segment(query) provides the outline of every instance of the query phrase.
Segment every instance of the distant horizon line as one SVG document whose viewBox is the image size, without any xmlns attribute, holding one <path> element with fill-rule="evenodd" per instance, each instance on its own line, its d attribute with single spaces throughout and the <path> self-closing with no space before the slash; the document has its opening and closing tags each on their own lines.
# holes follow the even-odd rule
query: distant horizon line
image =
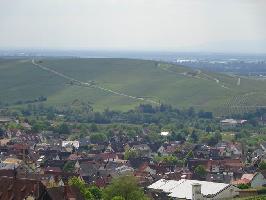
<svg viewBox="0 0 266 200">
<path fill-rule="evenodd" d="M 235 55 L 265 55 L 266 57 L 266 52 L 248 52 L 224 51 L 194 50 L 164 50 L 140 49 L 100 49 L 80 48 L 37 48 L 23 47 L 15 48 L 11 47 L 8 47 L 4 48 L 0 48 L 0 52 L 10 51 L 13 52 L 23 51 L 35 53 L 33 52 L 101 52 L 126 53 L 160 53 L 165 54 L 182 53 L 187 54 L 191 53 L 200 54 L 208 54 Z M 20 52 L 23 53 L 25 52 Z"/>
</svg>

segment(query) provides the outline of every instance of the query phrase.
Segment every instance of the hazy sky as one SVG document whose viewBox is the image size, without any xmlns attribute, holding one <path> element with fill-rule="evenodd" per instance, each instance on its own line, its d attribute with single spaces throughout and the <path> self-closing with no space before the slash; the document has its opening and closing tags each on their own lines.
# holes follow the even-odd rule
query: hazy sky
<svg viewBox="0 0 266 200">
<path fill-rule="evenodd" d="M 235 52 L 266 53 L 266 0 L 0 0 L 0 49 L 9 48 L 84 49 L 119 49 L 135 50 L 198 51 Z"/>
</svg>

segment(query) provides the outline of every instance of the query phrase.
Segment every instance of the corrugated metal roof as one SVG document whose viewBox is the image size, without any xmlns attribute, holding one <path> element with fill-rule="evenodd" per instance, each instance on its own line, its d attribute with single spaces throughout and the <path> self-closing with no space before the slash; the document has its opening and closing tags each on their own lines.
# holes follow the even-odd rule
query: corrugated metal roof
<svg viewBox="0 0 266 200">
<path fill-rule="evenodd" d="M 178 181 L 172 180 L 166 180 L 162 179 L 158 181 L 149 186 L 148 188 L 153 189 L 158 189 L 164 191 L 162 192 L 170 193 L 169 196 L 171 197 L 188 199 L 192 199 L 192 185 L 195 184 L 201 184 L 201 192 L 204 196 L 207 195 L 212 195 L 217 193 L 229 186 L 229 184 L 219 183 L 209 182 L 205 181 L 191 180 L 182 179 Z"/>
<path fill-rule="evenodd" d="M 178 185 L 176 184 L 179 184 L 179 181 L 173 180 L 169 180 L 165 183 L 167 184 L 165 184 L 158 189 L 162 189 L 164 192 L 168 193 L 174 188 Z"/>
<path fill-rule="evenodd" d="M 164 179 L 161 179 L 151 185 L 147 187 L 150 189 L 155 189 L 155 190 L 160 188 L 161 186 L 165 185 L 168 181 Z"/>
</svg>

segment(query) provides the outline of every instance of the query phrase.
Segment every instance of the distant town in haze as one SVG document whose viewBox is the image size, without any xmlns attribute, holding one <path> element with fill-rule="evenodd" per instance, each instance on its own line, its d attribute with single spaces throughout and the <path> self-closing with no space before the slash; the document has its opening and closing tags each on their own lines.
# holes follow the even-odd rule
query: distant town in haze
<svg viewBox="0 0 266 200">
<path fill-rule="evenodd" d="M 204 0 L 98 0 L 82 1 L 49 0 L 43 1 L 33 0 L 17 1 L 0 0 L 0 200 L 186 200 L 266 200 L 266 25 L 266 3 L 262 0 L 238 0 L 232 1 Z"/>
</svg>

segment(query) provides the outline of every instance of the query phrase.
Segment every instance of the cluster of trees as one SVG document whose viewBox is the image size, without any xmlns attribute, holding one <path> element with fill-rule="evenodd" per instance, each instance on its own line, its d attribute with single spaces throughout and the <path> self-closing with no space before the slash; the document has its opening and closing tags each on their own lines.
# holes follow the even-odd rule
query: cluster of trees
<svg viewBox="0 0 266 200">
<path fill-rule="evenodd" d="M 107 141 L 107 137 L 106 134 L 102 133 L 93 133 L 90 135 L 90 139 L 92 143 L 96 144 L 103 143 Z"/>
<path fill-rule="evenodd" d="M 17 100 L 17 101 L 13 103 L 1 102 L 0 100 L 0 108 L 5 107 L 7 107 L 11 105 L 17 105 L 30 104 L 43 102 L 47 101 L 47 97 L 43 96 L 40 96 L 36 98 L 31 100 Z"/>
<path fill-rule="evenodd" d="M 64 120 L 68 125 L 68 122 L 79 122 L 85 124 L 91 124 L 91 127 L 87 128 L 91 132 L 98 132 L 96 124 L 113 124 L 117 123 L 121 124 L 132 124 L 141 125 L 153 124 L 157 125 L 158 132 L 163 126 L 169 124 L 174 124 L 178 129 L 182 129 L 188 124 L 196 127 L 197 128 L 204 129 L 207 123 L 212 123 L 212 120 L 204 118 L 199 118 L 199 116 L 203 117 L 204 113 L 205 112 L 201 111 L 197 114 L 193 108 L 181 110 L 165 105 L 154 107 L 150 105 L 141 105 L 135 109 L 126 112 L 116 111 L 111 111 L 107 109 L 103 112 L 95 112 L 91 109 L 85 109 L 85 107 L 77 108 L 69 106 L 70 107 L 47 107 L 42 104 L 30 104 L 25 107 L 15 109 L 10 111 L 10 115 L 17 118 L 22 116 L 26 118 L 30 118 L 35 119 L 30 121 L 34 131 L 37 132 L 46 129 L 46 130 L 52 128 L 47 126 L 47 122 L 39 122 L 41 121 L 60 120 L 58 121 Z M 136 134 L 134 130 L 129 132 L 132 136 Z M 66 132 L 70 131 L 60 131 L 60 133 Z M 177 139 L 178 137 L 181 135 L 177 135 Z"/>
<path fill-rule="evenodd" d="M 207 172 L 204 167 L 203 165 L 199 165 L 194 169 L 194 173 L 196 177 L 196 178 L 201 179 L 205 179 L 207 174 Z"/>
<path fill-rule="evenodd" d="M 137 200 L 135 199 L 142 200 L 148 200 L 148 199 L 144 193 L 144 191 L 138 186 L 136 178 L 134 176 L 128 175 L 130 176 L 123 176 L 116 178 L 113 179 L 110 185 L 109 185 L 104 189 L 103 194 L 103 199 L 106 200 Z"/>
<path fill-rule="evenodd" d="M 125 152 L 124 159 L 129 160 L 139 158 L 141 156 L 138 151 L 129 149 L 128 148 Z"/>
<path fill-rule="evenodd" d="M 109 140 L 114 134 L 125 135 L 130 138 L 140 136 L 148 142 L 160 144 L 166 140 L 171 141 L 176 141 L 196 143 L 205 143 L 211 146 L 216 145 L 222 138 L 220 132 L 222 131 L 218 120 L 213 118 L 212 113 L 201 111 L 196 112 L 193 108 L 183 109 L 174 108 L 169 105 L 152 106 L 148 104 L 142 104 L 132 110 L 126 112 L 114 111 L 107 109 L 103 112 L 95 112 L 87 105 L 79 104 L 78 106 L 58 107 L 47 107 L 41 104 L 30 104 L 26 107 L 17 109 L 12 111 L 13 116 L 17 117 L 23 117 L 28 120 L 32 127 L 32 132 L 39 132 L 45 130 L 50 130 L 62 134 L 72 134 L 71 129 L 80 130 L 80 133 L 74 133 L 71 138 L 78 138 L 90 136 L 93 143 L 103 143 Z M 241 141 L 246 140 L 254 131 L 256 127 L 249 125 L 242 127 L 237 127 L 235 131 L 236 132 L 234 140 Z M 266 109 L 260 109 L 253 113 L 244 114 L 243 116 L 237 116 L 240 118 L 254 120 L 266 114 Z M 171 133 L 169 137 L 161 137 L 159 134 L 161 130 L 169 130 Z M 58 126 L 51 126 L 51 120 L 57 122 Z M 79 124 L 85 125 L 82 128 L 78 127 L 76 128 L 72 125 Z M 149 134 L 143 135 L 143 130 L 148 130 Z M 133 124 L 140 128 L 129 128 Z M 261 134 L 257 140 L 263 139 Z M 115 127 L 118 123 L 121 127 Z M 257 139 L 252 137 L 253 140 Z"/>
<path fill-rule="evenodd" d="M 71 133 L 71 129 L 67 123 L 61 123 L 57 126 L 51 126 L 50 124 L 47 120 L 43 120 L 41 119 L 39 120 L 31 120 L 30 123 L 32 125 L 32 129 L 31 131 L 35 133 L 39 133 L 37 132 L 48 130 L 53 131 L 60 134 L 66 134 L 66 135 Z"/>
<path fill-rule="evenodd" d="M 78 177 L 71 177 L 73 178 L 69 179 L 68 184 L 71 186 L 77 187 L 81 193 L 83 195 L 84 199 L 89 200 L 101 200 L 103 195 L 103 194 L 102 190 L 95 186 L 87 186 L 85 182 L 81 179 Z"/>
<path fill-rule="evenodd" d="M 34 103 L 47 101 L 47 97 L 41 96 L 39 97 L 35 98 L 37 99 L 29 100 L 19 100 L 14 103 L 14 105 L 29 104 Z"/>
<path fill-rule="evenodd" d="M 55 117 L 55 113 L 58 114 L 64 114 L 66 121 L 72 121 L 84 123 L 95 123 L 99 124 L 118 123 L 142 124 L 147 123 L 163 124 L 171 122 L 182 122 L 182 121 L 194 118 L 209 119 L 213 119 L 213 116 L 211 112 L 206 112 L 202 111 L 196 112 L 193 107 L 186 109 L 178 109 L 168 105 L 153 106 L 149 104 L 142 104 L 135 108 L 126 112 L 116 111 L 112 111 L 107 109 L 103 112 L 94 112 L 92 108 L 88 109 L 86 105 L 81 104 L 78 108 L 73 106 L 63 107 L 46 107 L 41 104 L 29 104 L 28 106 L 21 109 L 21 113 L 25 116 L 29 116 L 36 115 L 38 116 L 43 115 L 47 116 L 47 118 L 52 119 Z M 40 98 L 42 100 L 44 99 Z"/>
<path fill-rule="evenodd" d="M 233 118 L 240 119 L 244 119 L 249 121 L 247 122 L 254 127 L 257 127 L 258 125 L 258 120 L 260 120 L 263 116 L 265 119 L 266 115 L 266 108 L 257 108 L 259 109 L 255 109 L 257 110 L 253 112 L 247 112 L 243 114 L 236 114 L 231 117 Z"/>
<path fill-rule="evenodd" d="M 184 163 L 184 161 L 182 160 L 178 160 L 176 156 L 170 155 L 166 156 L 156 156 L 154 159 L 154 161 L 158 162 L 159 164 L 159 162 L 169 165 L 175 165 L 180 164 L 178 165 L 182 167 Z"/>
<path fill-rule="evenodd" d="M 125 176 L 121 176 L 112 180 L 111 184 L 109 184 L 106 188 L 102 189 L 101 189 L 95 186 L 90 186 L 86 185 L 86 183 L 78 177 L 74 177 L 69 180 L 69 185 L 73 186 L 78 188 L 85 199 L 86 200 L 137 200 L 135 199 L 142 200 L 148 200 L 147 196 L 145 195 L 143 190 L 138 186 L 137 181 L 135 177 L 131 175 L 127 175 Z"/>
<path fill-rule="evenodd" d="M 64 172 L 73 172 L 75 168 L 75 162 L 71 161 L 67 161 L 64 166 L 63 169 Z"/>
</svg>

